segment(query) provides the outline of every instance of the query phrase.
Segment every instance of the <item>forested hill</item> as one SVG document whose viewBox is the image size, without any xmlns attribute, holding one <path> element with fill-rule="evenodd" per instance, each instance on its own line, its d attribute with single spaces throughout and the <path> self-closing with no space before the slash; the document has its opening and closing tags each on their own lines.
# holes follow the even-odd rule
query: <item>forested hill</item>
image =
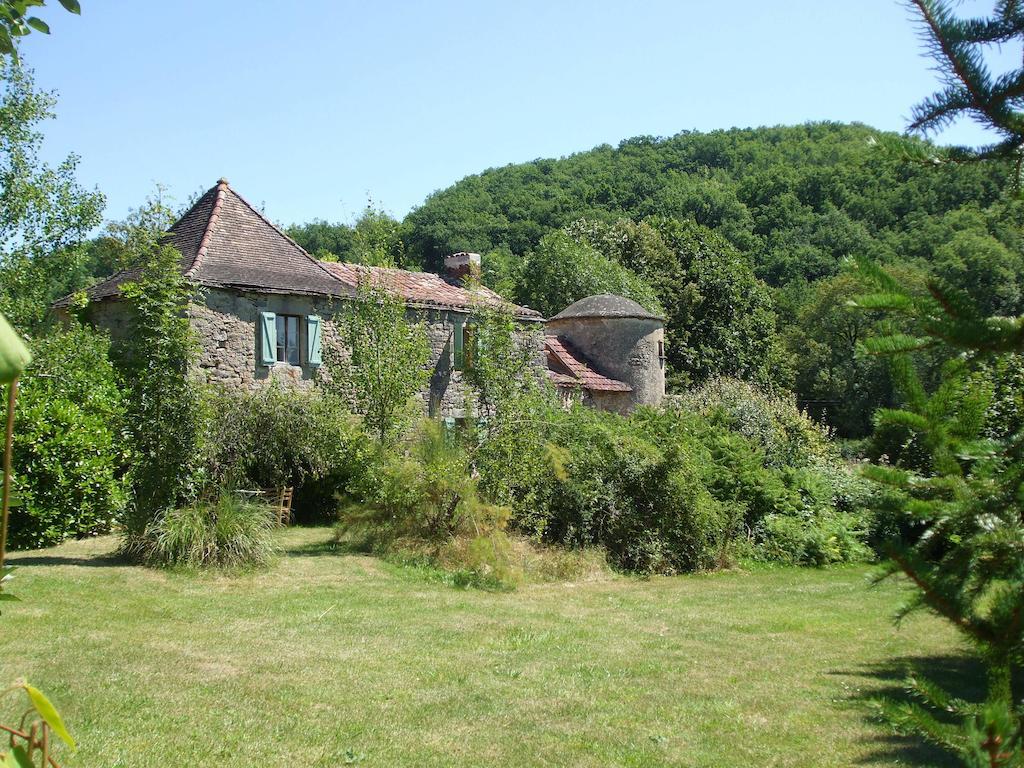
<svg viewBox="0 0 1024 768">
<path fill-rule="evenodd" d="M 753 260 L 758 275 L 775 286 L 800 276 L 812 279 L 835 273 L 837 262 L 848 254 L 864 253 L 885 258 L 926 256 L 935 243 L 929 236 L 947 213 L 963 207 L 987 207 L 999 197 L 1006 171 L 993 165 L 935 167 L 909 163 L 880 150 L 873 142 L 881 133 L 861 124 L 817 123 L 797 126 L 681 133 L 669 138 L 638 137 L 555 160 L 545 159 L 487 170 L 434 194 L 407 217 L 405 238 L 412 255 L 429 268 L 436 268 L 443 255 L 463 249 L 483 253 L 503 247 L 522 255 L 534 247 L 545 233 L 584 217 L 608 221 L 623 217 L 638 220 L 654 215 L 693 220 L 719 232 Z"/>
<path fill-rule="evenodd" d="M 1024 203 L 1005 197 L 1008 168 L 997 163 L 935 164 L 906 159 L 917 140 L 906 141 L 859 124 L 816 123 L 799 126 L 684 133 L 668 138 L 636 138 L 555 160 L 540 160 L 487 170 L 433 194 L 401 223 L 369 208 L 354 227 L 315 222 L 289 230 L 307 249 L 327 258 L 438 269 L 445 254 L 466 250 L 482 253 L 485 283 L 550 317 L 578 298 L 598 292 L 619 293 L 665 313 L 669 388 L 678 392 L 718 376 L 740 377 L 773 388 L 791 388 L 803 405 L 850 438 L 868 433 L 875 408 L 898 403 L 885 363 L 859 353 L 860 343 L 876 332 L 879 319 L 848 306 L 863 289 L 842 265 L 848 256 L 865 256 L 886 264 L 911 281 L 933 273 L 967 290 L 987 315 L 1024 313 Z"/>
</svg>

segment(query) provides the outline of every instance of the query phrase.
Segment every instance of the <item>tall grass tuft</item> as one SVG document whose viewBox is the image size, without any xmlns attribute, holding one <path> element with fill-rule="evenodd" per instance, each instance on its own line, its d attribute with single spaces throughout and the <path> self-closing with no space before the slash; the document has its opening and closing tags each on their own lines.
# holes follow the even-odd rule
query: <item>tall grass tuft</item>
<svg viewBox="0 0 1024 768">
<path fill-rule="evenodd" d="M 272 532 L 276 524 L 273 509 L 266 505 L 249 502 L 229 492 L 222 492 L 215 501 L 169 510 L 148 526 L 142 534 L 129 538 L 124 549 L 148 564 L 193 569 L 207 567 L 234 568 L 261 567 L 269 564 L 274 552 Z"/>
</svg>

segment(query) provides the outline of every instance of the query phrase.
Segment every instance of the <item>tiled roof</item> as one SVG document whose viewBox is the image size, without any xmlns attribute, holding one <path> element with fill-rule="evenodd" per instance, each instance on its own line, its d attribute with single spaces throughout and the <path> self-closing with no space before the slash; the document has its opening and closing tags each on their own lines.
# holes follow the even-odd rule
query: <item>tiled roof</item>
<svg viewBox="0 0 1024 768">
<path fill-rule="evenodd" d="M 538 321 L 543 318 L 537 311 L 510 303 L 493 291 L 483 286 L 465 287 L 434 273 L 414 272 L 390 268 L 372 267 L 348 263 L 321 262 L 322 266 L 345 285 L 354 289 L 360 281 L 368 277 L 376 284 L 396 293 L 410 306 L 424 308 L 469 311 L 482 305 L 512 310 L 517 319 Z"/>
<path fill-rule="evenodd" d="M 260 292 L 308 294 L 353 297 L 360 278 L 368 274 L 399 294 L 408 305 L 416 307 L 469 311 L 481 305 L 510 309 L 519 320 L 541 321 L 539 312 L 512 304 L 486 287 L 466 288 L 437 274 L 317 261 L 273 224 L 222 180 L 205 193 L 170 229 L 167 240 L 182 253 L 181 269 L 186 278 L 202 285 Z M 139 269 L 130 269 L 118 273 L 88 288 L 85 293 L 91 301 L 117 297 L 122 283 L 139 279 Z M 55 302 L 55 308 L 70 305 L 72 295 Z"/>
<path fill-rule="evenodd" d="M 273 224 L 222 180 L 205 193 L 170 229 L 167 241 L 182 253 L 181 269 L 187 278 L 201 285 L 265 292 L 347 296 L 353 293 L 350 287 L 338 281 L 296 243 Z M 139 278 L 139 269 L 131 269 L 116 274 L 88 288 L 86 292 L 91 301 L 118 296 L 121 284 Z M 69 295 L 54 305 L 65 306 L 72 300 Z"/>
<path fill-rule="evenodd" d="M 633 388 L 624 382 L 606 377 L 593 370 L 582 355 L 569 344 L 563 337 L 548 335 L 545 339 L 545 352 L 548 360 L 549 376 L 555 385 L 559 387 L 576 386 L 595 391 L 618 392 L 630 392 Z"/>
</svg>

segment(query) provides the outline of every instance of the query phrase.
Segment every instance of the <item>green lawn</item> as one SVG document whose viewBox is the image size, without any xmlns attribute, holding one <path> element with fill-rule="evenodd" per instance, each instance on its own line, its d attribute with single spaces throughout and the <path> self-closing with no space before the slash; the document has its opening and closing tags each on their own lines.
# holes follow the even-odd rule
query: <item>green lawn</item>
<svg viewBox="0 0 1024 768">
<path fill-rule="evenodd" d="M 889 619 L 901 599 L 896 585 L 869 588 L 866 567 L 740 571 L 642 581 L 620 577 L 577 583 L 530 585 L 508 595 L 457 589 L 426 579 L 416 571 L 330 550 L 327 529 L 294 529 L 281 533 L 286 555 L 269 572 L 233 577 L 171 574 L 119 564 L 106 556 L 115 544 L 109 537 L 12 557 L 21 563 L 11 589 L 25 601 L 6 605 L 0 624 L 0 681 L 23 676 L 52 695 L 82 746 L 66 766 L 274 765 L 459 766 L 821 766 L 934 764 L 934 755 L 916 751 L 866 719 L 862 701 L 869 692 L 893 686 L 900 659 L 917 656 L 933 666 L 955 663 L 956 640 L 944 626 L 929 617 L 914 618 L 897 630 Z"/>
</svg>

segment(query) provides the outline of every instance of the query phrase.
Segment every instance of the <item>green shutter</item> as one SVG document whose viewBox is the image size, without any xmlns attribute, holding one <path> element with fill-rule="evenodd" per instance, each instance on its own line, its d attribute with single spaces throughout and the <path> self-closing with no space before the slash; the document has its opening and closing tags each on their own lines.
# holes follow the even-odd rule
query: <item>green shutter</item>
<svg viewBox="0 0 1024 768">
<path fill-rule="evenodd" d="M 464 329 L 465 327 L 464 320 L 460 318 L 455 321 L 453 336 L 454 336 L 454 360 L 453 364 L 456 371 L 462 371 L 464 366 Z"/>
<path fill-rule="evenodd" d="M 320 366 L 322 363 L 321 340 L 321 327 L 322 325 L 320 316 L 311 315 L 307 317 L 307 363 L 311 366 Z"/>
<path fill-rule="evenodd" d="M 262 365 L 268 366 L 273 365 L 276 361 L 277 348 L 276 329 L 276 316 L 274 312 L 260 312 L 260 361 Z"/>
</svg>

